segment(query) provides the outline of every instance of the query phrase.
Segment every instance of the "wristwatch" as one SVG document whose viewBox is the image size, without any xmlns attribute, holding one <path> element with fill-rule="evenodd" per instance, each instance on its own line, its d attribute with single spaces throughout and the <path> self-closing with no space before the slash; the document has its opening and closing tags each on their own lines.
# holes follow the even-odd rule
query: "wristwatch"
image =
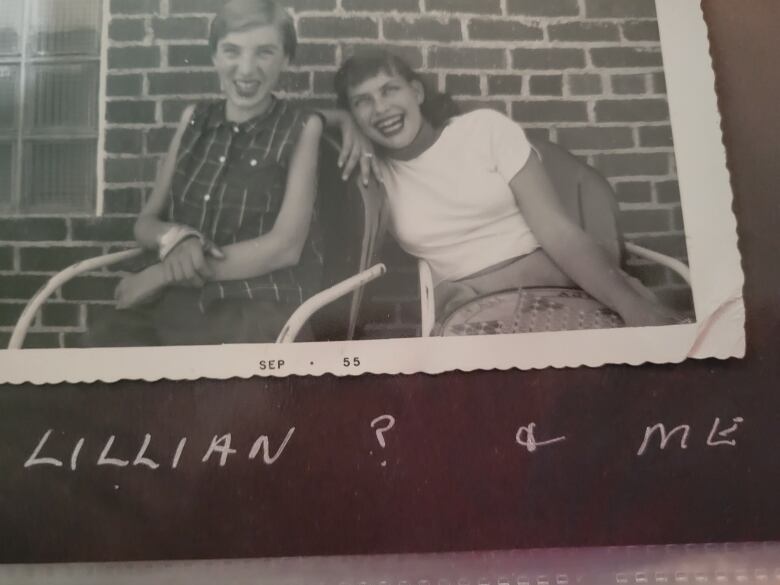
<svg viewBox="0 0 780 585">
<path fill-rule="evenodd" d="M 196 230 L 188 226 L 174 225 L 158 237 L 158 248 L 160 261 L 163 261 L 173 250 L 177 245 L 186 239 L 191 238 L 197 238 L 201 241 L 201 245 L 205 243 L 205 238 Z"/>
</svg>

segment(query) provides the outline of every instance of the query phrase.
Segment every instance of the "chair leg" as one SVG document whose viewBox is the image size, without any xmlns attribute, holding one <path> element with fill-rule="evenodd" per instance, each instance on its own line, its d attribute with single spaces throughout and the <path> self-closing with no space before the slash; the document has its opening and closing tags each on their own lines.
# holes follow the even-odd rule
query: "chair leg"
<svg viewBox="0 0 780 585">
<path fill-rule="evenodd" d="M 427 262 L 423 260 L 418 260 L 418 266 L 420 290 L 421 314 L 421 337 L 429 337 L 433 329 L 435 322 L 435 304 L 433 280 L 431 269 Z"/>
</svg>

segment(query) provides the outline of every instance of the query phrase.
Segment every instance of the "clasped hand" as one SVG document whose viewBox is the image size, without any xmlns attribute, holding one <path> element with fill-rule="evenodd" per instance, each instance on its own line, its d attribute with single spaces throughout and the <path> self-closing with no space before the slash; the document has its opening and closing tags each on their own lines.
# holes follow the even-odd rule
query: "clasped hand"
<svg viewBox="0 0 780 585">
<path fill-rule="evenodd" d="M 207 256 L 217 259 L 223 259 L 224 255 L 220 249 L 211 243 L 202 244 L 200 238 L 192 237 L 182 241 L 171 251 L 162 263 L 166 284 L 171 285 L 186 286 L 198 288 L 202 286 L 214 276 L 213 270 L 207 260 Z"/>
<path fill-rule="evenodd" d="M 139 305 L 151 300 L 167 286 L 201 287 L 214 276 L 213 270 L 208 263 L 207 257 L 219 260 L 224 258 L 224 253 L 215 245 L 208 243 L 204 246 L 198 238 L 193 237 L 184 240 L 175 247 L 161 264 L 156 264 L 140 272 L 125 276 L 114 291 L 118 309 L 125 309 Z"/>
</svg>

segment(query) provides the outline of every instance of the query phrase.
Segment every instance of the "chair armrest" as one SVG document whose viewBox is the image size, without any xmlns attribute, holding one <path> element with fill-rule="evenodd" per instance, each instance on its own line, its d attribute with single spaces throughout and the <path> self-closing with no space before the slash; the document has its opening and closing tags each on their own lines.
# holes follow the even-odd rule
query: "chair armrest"
<svg viewBox="0 0 780 585">
<path fill-rule="evenodd" d="M 638 245 L 630 242 L 626 242 L 625 247 L 627 251 L 634 255 L 654 262 L 660 265 L 670 269 L 680 276 L 688 285 L 691 285 L 690 271 L 689 267 L 682 262 L 676 259 L 661 253 L 653 251 Z"/>
<path fill-rule="evenodd" d="M 138 256 L 144 251 L 140 248 L 134 248 L 81 261 L 66 268 L 52 277 L 47 282 L 33 297 L 28 303 L 17 322 L 8 345 L 8 349 L 21 349 L 28 330 L 31 323 L 41 306 L 57 289 L 70 280 L 82 274 L 102 268 Z"/>
<path fill-rule="evenodd" d="M 435 308 L 434 289 L 432 273 L 429 264 L 424 260 L 418 259 L 418 267 L 420 286 L 421 318 L 421 337 L 429 337 L 434 326 L 436 317 L 435 312 Z"/>
<path fill-rule="evenodd" d="M 293 313 L 285 324 L 277 338 L 276 343 L 287 343 L 294 342 L 300 330 L 316 311 L 343 296 L 363 286 L 381 276 L 386 272 L 386 265 L 379 263 L 314 295 L 308 299 Z"/>
</svg>

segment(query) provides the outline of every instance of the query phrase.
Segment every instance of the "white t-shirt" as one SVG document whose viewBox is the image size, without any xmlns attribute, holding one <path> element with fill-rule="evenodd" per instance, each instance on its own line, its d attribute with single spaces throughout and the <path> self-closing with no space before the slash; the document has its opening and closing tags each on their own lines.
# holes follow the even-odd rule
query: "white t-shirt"
<svg viewBox="0 0 780 585">
<path fill-rule="evenodd" d="M 393 232 L 402 248 L 413 256 L 425 259 L 431 266 L 435 282 L 460 279 L 499 263 L 534 251 L 540 246 L 521 214 L 509 185 L 510 180 L 525 166 L 532 149 L 522 128 L 509 118 L 493 110 L 482 109 L 452 119 L 432 146 L 418 157 L 409 161 L 388 160 L 384 179 L 389 201 Z"/>
</svg>

